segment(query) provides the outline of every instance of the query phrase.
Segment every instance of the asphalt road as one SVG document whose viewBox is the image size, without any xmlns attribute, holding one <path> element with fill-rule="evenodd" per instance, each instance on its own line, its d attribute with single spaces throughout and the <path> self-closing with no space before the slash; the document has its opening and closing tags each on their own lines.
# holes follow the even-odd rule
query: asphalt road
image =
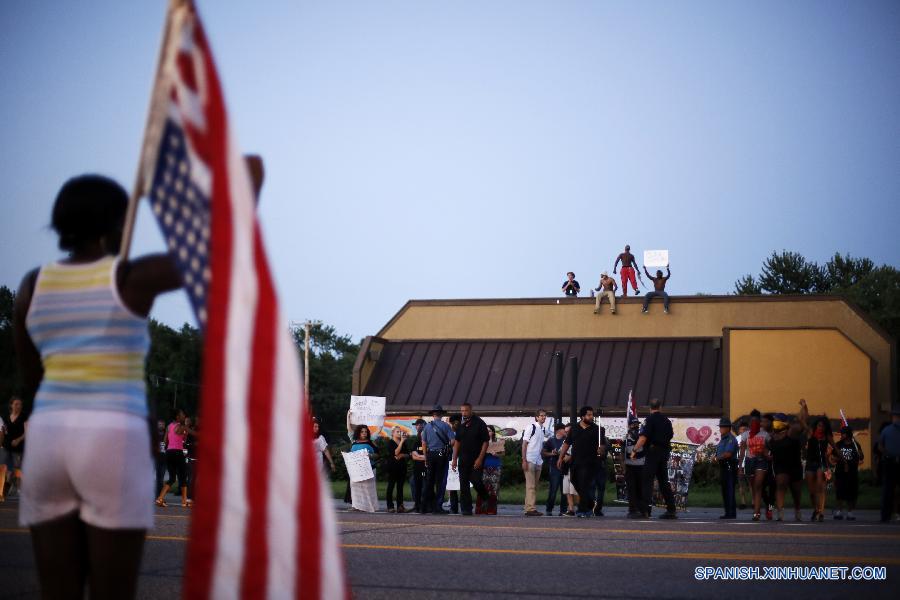
<svg viewBox="0 0 900 600">
<path fill-rule="evenodd" d="M 606 518 L 521 517 L 519 507 L 505 507 L 497 517 L 427 516 L 339 512 L 348 577 L 357 599 L 477 597 L 504 598 L 720 598 L 745 593 L 766 599 L 812 595 L 820 599 L 864 593 L 866 599 L 898 597 L 900 574 L 900 524 L 880 525 L 874 512 L 863 512 L 858 522 L 795 523 L 749 522 L 749 513 L 737 521 L 719 522 L 716 510 L 693 510 L 676 521 L 637 521 L 625 519 L 621 507 L 608 508 Z M 157 525 L 148 537 L 140 579 L 139 598 L 175 598 L 180 590 L 189 513 L 179 507 L 157 510 Z M 886 581 L 728 581 L 695 579 L 695 567 L 762 567 L 885 566 Z M 39 596 L 28 534 L 16 525 L 16 503 L 10 502 L 0 507 L 0 598 L 34 598 Z"/>
</svg>

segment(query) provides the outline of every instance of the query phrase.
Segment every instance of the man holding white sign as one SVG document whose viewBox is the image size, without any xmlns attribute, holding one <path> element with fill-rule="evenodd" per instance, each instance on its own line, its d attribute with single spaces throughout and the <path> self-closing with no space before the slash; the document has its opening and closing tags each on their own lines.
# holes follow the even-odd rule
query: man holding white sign
<svg viewBox="0 0 900 600">
<path fill-rule="evenodd" d="M 647 276 L 653 283 L 655 290 L 646 293 L 643 303 L 642 313 L 647 314 L 650 300 L 655 297 L 661 297 L 663 300 L 665 314 L 669 314 L 669 296 L 665 290 L 666 283 L 670 277 L 670 272 L 668 264 L 666 266 L 667 272 L 664 278 L 661 270 L 656 270 L 656 277 L 651 276 L 647 270 L 646 265 L 644 267 L 644 271 Z"/>
</svg>

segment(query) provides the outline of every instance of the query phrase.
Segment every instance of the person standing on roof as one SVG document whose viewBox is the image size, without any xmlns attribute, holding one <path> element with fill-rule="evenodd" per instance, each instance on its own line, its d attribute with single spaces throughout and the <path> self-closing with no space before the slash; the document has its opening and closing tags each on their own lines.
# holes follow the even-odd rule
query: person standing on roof
<svg viewBox="0 0 900 600">
<path fill-rule="evenodd" d="M 621 276 L 623 291 L 623 297 L 628 297 L 628 281 L 632 286 L 635 296 L 638 292 L 635 267 L 636 265 L 636 260 L 634 256 L 630 251 L 630 245 L 626 245 L 623 252 L 618 255 L 614 265 L 613 274 L 616 274 L 618 265 L 620 261 L 622 262 Z"/>
</svg>

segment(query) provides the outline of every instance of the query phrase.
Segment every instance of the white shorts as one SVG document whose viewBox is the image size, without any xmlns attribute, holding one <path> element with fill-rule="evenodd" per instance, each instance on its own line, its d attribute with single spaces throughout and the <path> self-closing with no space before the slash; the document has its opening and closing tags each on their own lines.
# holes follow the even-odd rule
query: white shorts
<svg viewBox="0 0 900 600">
<path fill-rule="evenodd" d="M 148 422 L 139 416 L 122 412 L 78 410 L 59 410 L 34 414 L 29 421 L 28 437 L 23 464 L 23 475 L 19 519 L 23 526 L 35 525 L 76 512 L 84 523 L 103 529 L 150 529 L 153 525 L 153 464 L 151 458 Z"/>
<path fill-rule="evenodd" d="M 562 486 L 562 493 L 565 494 L 577 494 L 577 493 L 574 487 L 571 483 L 569 475 L 564 475 Z"/>
</svg>

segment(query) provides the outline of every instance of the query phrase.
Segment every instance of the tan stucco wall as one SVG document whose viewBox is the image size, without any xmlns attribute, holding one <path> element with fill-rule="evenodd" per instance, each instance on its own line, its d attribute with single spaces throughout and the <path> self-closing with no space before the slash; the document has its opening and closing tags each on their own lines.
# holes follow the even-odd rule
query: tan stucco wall
<svg viewBox="0 0 900 600">
<path fill-rule="evenodd" d="M 812 411 L 819 414 L 824 412 L 837 419 L 839 409 L 843 408 L 848 417 L 869 418 L 870 384 L 870 367 L 868 357 L 836 330 L 746 330 L 730 332 L 729 347 L 730 401 L 731 417 L 748 414 L 753 407 L 763 411 L 796 411 L 799 398 L 806 398 Z"/>
<path fill-rule="evenodd" d="M 891 345 L 847 304 L 839 299 L 767 299 L 755 301 L 725 297 L 698 300 L 673 298 L 671 314 L 664 315 L 659 300 L 654 302 L 648 315 L 641 315 L 639 300 L 619 301 L 619 314 L 611 315 L 606 309 L 599 315 L 593 314 L 593 305 L 589 300 L 541 299 L 522 301 L 412 301 L 377 335 L 388 340 L 435 339 L 516 339 L 721 337 L 725 328 L 779 327 L 794 328 L 837 328 L 876 362 L 876 400 L 885 410 L 889 410 L 891 389 Z"/>
<path fill-rule="evenodd" d="M 870 423 L 867 431 L 858 431 L 856 436 L 866 455 L 865 469 L 868 467 L 871 450 L 870 443 L 873 426 L 870 407 L 871 380 L 870 359 L 840 332 L 833 330 L 731 330 L 729 334 L 729 360 L 730 416 L 733 420 L 749 413 L 754 408 L 764 412 L 798 413 L 798 399 L 805 398 L 812 414 L 826 414 L 833 419 L 838 419 L 842 408 L 848 420 L 865 419 Z"/>
</svg>

